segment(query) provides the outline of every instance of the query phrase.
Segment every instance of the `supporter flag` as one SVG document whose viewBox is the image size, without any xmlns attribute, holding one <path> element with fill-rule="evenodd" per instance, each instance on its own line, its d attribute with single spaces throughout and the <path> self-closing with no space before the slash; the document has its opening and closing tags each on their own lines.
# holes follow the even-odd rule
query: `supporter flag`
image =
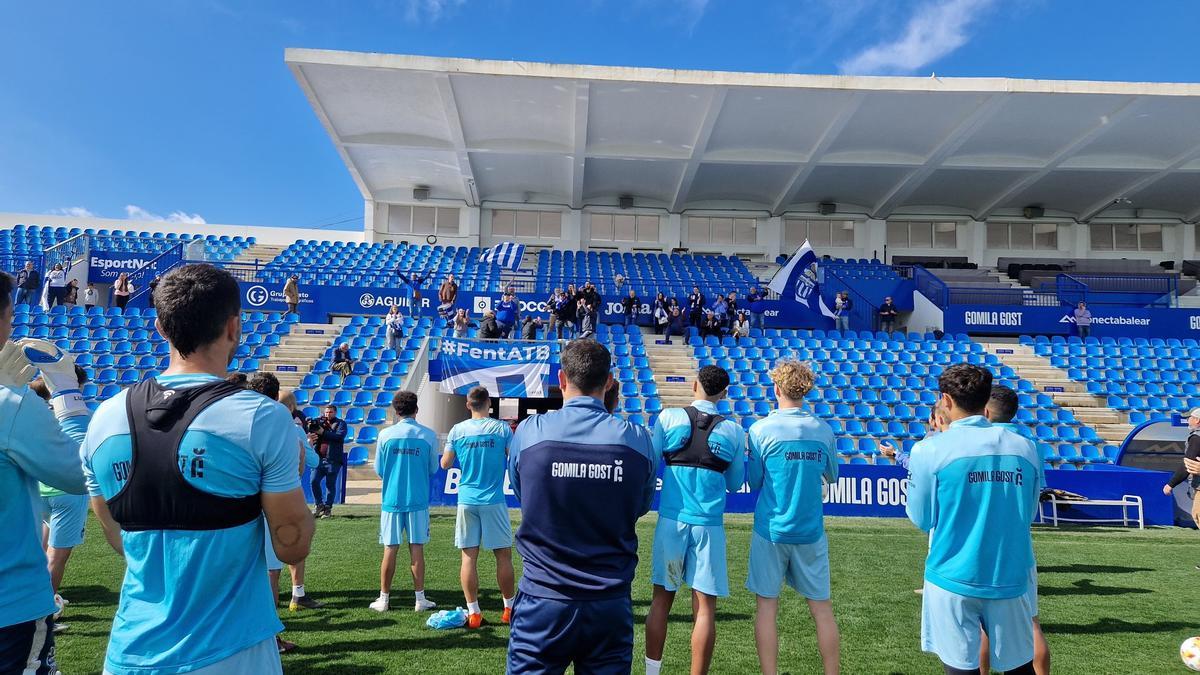
<svg viewBox="0 0 1200 675">
<path fill-rule="evenodd" d="M 493 263 L 511 271 L 516 271 L 520 268 L 521 262 L 525 249 L 525 245 L 509 242 L 504 242 L 483 251 L 479 258 L 479 262 Z"/>
<path fill-rule="evenodd" d="M 484 386 L 494 397 L 544 397 L 552 368 L 551 342 L 476 340 L 444 338 L 438 358 L 430 361 L 430 380 L 440 382 L 439 392 L 464 395 L 476 386 Z"/>
<path fill-rule="evenodd" d="M 819 266 L 818 258 L 808 240 L 801 244 L 784 266 L 780 268 L 768 285 L 769 289 L 779 294 L 781 301 L 800 303 L 814 313 L 832 318 L 836 315 L 826 304 L 821 296 L 818 270 Z"/>
</svg>

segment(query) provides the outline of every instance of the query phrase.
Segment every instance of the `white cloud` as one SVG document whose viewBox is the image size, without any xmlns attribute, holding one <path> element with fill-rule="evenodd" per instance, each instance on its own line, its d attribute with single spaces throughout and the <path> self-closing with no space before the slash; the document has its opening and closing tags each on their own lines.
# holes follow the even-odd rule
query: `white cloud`
<svg viewBox="0 0 1200 675">
<path fill-rule="evenodd" d="M 86 208 L 78 206 L 73 206 L 71 207 L 67 207 L 52 209 L 49 213 L 56 215 L 60 215 L 83 218 L 93 218 L 98 216 Z"/>
<path fill-rule="evenodd" d="M 704 15 L 708 5 L 708 0 L 679 0 L 680 9 L 683 13 L 684 21 L 688 27 L 689 31 L 695 28 Z"/>
<path fill-rule="evenodd" d="M 963 46 L 969 39 L 968 30 L 972 22 L 992 4 L 994 0 L 931 0 L 916 10 L 899 38 L 879 43 L 862 51 L 839 65 L 841 72 L 848 74 L 901 74 L 912 73 Z"/>
<path fill-rule="evenodd" d="M 456 10 L 464 4 L 466 0 L 404 0 L 403 5 L 405 17 L 410 23 L 435 22 Z"/>
<path fill-rule="evenodd" d="M 202 225 L 208 223 L 203 217 L 195 213 L 189 214 L 182 211 L 173 211 L 165 217 L 161 215 L 150 212 L 140 206 L 134 205 L 126 205 L 125 210 L 127 218 L 131 220 L 164 222 L 180 224 L 187 224 Z"/>
</svg>

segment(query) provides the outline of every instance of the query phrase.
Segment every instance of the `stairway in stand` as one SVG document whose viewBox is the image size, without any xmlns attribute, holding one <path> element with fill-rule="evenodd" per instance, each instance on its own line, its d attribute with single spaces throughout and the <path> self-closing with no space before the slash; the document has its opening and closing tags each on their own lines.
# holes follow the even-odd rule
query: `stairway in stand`
<svg viewBox="0 0 1200 675">
<path fill-rule="evenodd" d="M 284 251 L 288 247 L 280 245 L 260 244 L 256 243 L 242 251 L 233 262 L 240 264 L 254 264 L 256 261 L 261 267 L 273 260 Z"/>
<path fill-rule="evenodd" d="M 1012 367 L 1020 377 L 1033 383 L 1039 392 L 1047 393 L 1059 407 L 1070 410 L 1077 420 L 1095 429 L 1098 435 L 1108 443 L 1119 445 L 1123 442 L 1133 427 L 1122 413 L 1107 407 L 1107 399 L 1087 393 L 1085 384 L 1070 379 L 1065 371 L 1051 365 L 1048 359 L 1036 355 L 1029 346 L 1011 343 L 985 343 L 984 347 L 989 352 L 997 355 L 1003 364 Z"/>
<path fill-rule="evenodd" d="M 692 348 L 685 343 L 683 338 L 675 337 L 671 345 L 654 344 L 654 340 L 660 336 L 646 333 L 644 346 L 649 364 L 653 371 L 655 380 L 664 409 L 675 407 L 685 407 L 693 403 L 692 384 L 695 379 L 698 368 Z"/>
<path fill-rule="evenodd" d="M 292 325 L 290 333 L 282 337 L 280 344 L 272 348 L 270 356 L 261 366 L 261 370 L 273 372 L 279 380 L 282 387 L 296 389 L 302 378 L 311 371 L 316 361 L 322 358 L 324 353 L 333 344 L 343 327 L 325 324 L 297 323 Z"/>
</svg>

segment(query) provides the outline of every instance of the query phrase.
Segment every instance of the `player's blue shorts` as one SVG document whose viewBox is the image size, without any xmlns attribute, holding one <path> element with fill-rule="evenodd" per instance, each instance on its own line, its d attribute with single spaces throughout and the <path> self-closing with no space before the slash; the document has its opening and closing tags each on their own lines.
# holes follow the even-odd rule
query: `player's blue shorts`
<svg viewBox="0 0 1200 675">
<path fill-rule="evenodd" d="M 1030 607 L 1032 617 L 1038 617 L 1038 587 L 1037 570 L 1036 563 L 1030 568 L 1028 586 L 1026 594 L 1026 599 Z"/>
<path fill-rule="evenodd" d="M 83 495 L 66 494 L 50 497 L 42 497 L 43 513 L 43 520 L 49 527 L 49 546 L 60 549 L 71 548 L 81 545 L 84 540 L 84 532 L 88 510 L 88 498 Z"/>
<path fill-rule="evenodd" d="M 613 599 L 568 601 L 543 598 L 518 592 L 515 600 L 507 656 L 507 674 L 514 675 L 564 673 L 569 664 L 574 664 L 575 675 L 626 675 L 631 672 L 634 638 L 632 602 L 628 595 Z"/>
<path fill-rule="evenodd" d="M 784 582 L 809 600 L 823 601 L 830 599 L 830 576 L 827 539 L 824 535 L 816 542 L 805 544 L 792 544 L 771 542 L 757 533 L 753 533 L 750 548 L 746 588 L 757 595 L 766 598 L 778 598 Z"/>
<path fill-rule="evenodd" d="M 983 599 L 958 595 L 925 581 L 922 599 L 922 650 L 936 654 L 945 665 L 964 670 L 978 671 L 981 642 L 981 625 L 989 636 L 991 669 L 1006 672 L 1032 661 L 1034 654 L 1032 618 L 1026 595 L 1005 599 Z"/>
<path fill-rule="evenodd" d="M 272 637 L 245 649 L 215 663 L 195 670 L 188 671 L 188 675 L 226 675 L 232 673 L 251 673 L 267 675 L 282 675 L 282 668 L 276 640 Z M 113 675 L 107 668 L 103 675 Z"/>
<path fill-rule="evenodd" d="M 479 505 L 458 504 L 455 531 L 455 546 L 460 549 L 480 547 L 490 550 L 512 547 L 512 530 L 507 505 L 502 502 L 497 504 Z"/>
<path fill-rule="evenodd" d="M 264 550 L 267 568 L 270 571 L 282 570 L 283 564 L 278 558 L 274 550 L 270 533 L 269 525 L 264 515 L 263 521 L 264 535 Z"/>
<path fill-rule="evenodd" d="M 399 513 L 385 511 L 381 513 L 380 543 L 385 546 L 398 546 L 402 544 L 406 532 L 409 544 L 426 544 L 429 540 L 429 512 L 427 508 L 422 510 Z"/>
<path fill-rule="evenodd" d="M 694 590 L 711 596 L 724 597 L 729 595 L 726 559 L 726 541 L 724 528 L 720 525 L 705 526 L 688 524 L 667 518 L 659 517 L 655 531 L 652 554 L 652 583 L 673 592 L 677 591 L 685 584 Z"/>
</svg>

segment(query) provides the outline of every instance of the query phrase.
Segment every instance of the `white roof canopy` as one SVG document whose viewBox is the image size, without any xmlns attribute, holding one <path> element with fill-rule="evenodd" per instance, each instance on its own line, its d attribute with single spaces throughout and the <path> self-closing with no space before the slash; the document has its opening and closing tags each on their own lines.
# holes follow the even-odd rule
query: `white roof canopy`
<svg viewBox="0 0 1200 675">
<path fill-rule="evenodd" d="M 736 209 L 813 212 L 821 201 L 837 203 L 839 211 L 886 218 L 895 213 L 965 215 L 978 219 L 1019 214 L 1024 206 L 1042 206 L 1048 214 L 1081 220 L 1133 213 L 1144 216 L 1200 220 L 1200 85 L 957 78 L 850 77 L 686 71 L 487 61 L 297 49 L 288 49 L 285 58 L 366 199 L 411 203 L 415 186 L 429 186 L 432 199 L 570 205 L 616 205 L 621 196 L 633 196 L 635 206 L 670 210 Z"/>
</svg>

